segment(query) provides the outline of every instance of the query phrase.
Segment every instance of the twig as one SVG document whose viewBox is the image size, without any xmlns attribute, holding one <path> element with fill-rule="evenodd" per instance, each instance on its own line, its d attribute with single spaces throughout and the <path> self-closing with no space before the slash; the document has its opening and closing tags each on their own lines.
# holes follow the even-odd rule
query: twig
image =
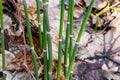
<svg viewBox="0 0 120 80">
<path fill-rule="evenodd" d="M 26 71 L 30 73 L 34 80 L 36 80 L 34 76 L 31 72 L 29 68 L 26 63 L 23 63 L 24 67 L 25 65 Z M 32 78 L 29 79 L 32 80 Z"/>
<path fill-rule="evenodd" d="M 106 57 L 107 59 L 118 65 L 120 65 L 120 63 L 109 57 Z"/>
<path fill-rule="evenodd" d="M 113 47 L 116 41 L 120 36 L 119 34 L 118 38 L 117 36 L 113 42 L 112 42 L 110 47 L 107 52 L 105 51 L 104 50 L 101 56 L 100 55 L 96 55 L 92 57 L 85 58 L 84 60 L 88 59 L 91 60 L 96 59 L 97 60 L 103 58 L 105 58 L 109 60 L 118 65 L 120 65 L 120 63 L 119 63 L 110 57 L 110 55 L 114 54 L 118 52 L 120 52 L 120 47 L 119 47 L 112 51 L 111 50 Z"/>
</svg>

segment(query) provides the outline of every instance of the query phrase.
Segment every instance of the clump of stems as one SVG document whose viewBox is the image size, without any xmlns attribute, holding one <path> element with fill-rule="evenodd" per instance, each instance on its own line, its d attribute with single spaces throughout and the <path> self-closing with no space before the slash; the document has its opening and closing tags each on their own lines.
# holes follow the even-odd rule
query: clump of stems
<svg viewBox="0 0 120 80">
<path fill-rule="evenodd" d="M 2 4 L 2 0 L 0 0 L 0 24 L 1 34 L 2 42 L 1 40 L 2 44 L 2 50 L 1 48 L 2 56 L 2 69 L 4 72 L 6 68 L 5 63 L 5 50 L 4 37 L 4 28 L 3 19 L 3 15 Z M 6 75 L 3 71 L 3 80 L 6 80 Z"/>
<path fill-rule="evenodd" d="M 34 66 L 34 71 L 36 80 L 39 80 L 38 69 L 38 67 L 35 54 L 36 54 L 35 49 L 34 51 L 34 46 L 32 38 L 31 28 L 28 15 L 27 6 L 26 1 L 24 0 L 23 5 L 24 5 L 24 9 L 26 20 L 27 29 L 29 41 L 30 41 L 30 45 L 32 56 L 32 58 Z"/>
<path fill-rule="evenodd" d="M 68 65 L 67 61 L 68 63 L 67 59 L 68 61 L 68 51 L 69 45 L 69 41 L 70 27 L 70 12 L 71 4 L 71 0 L 69 0 L 68 11 L 67 22 L 66 35 L 65 39 L 66 37 L 65 42 L 65 47 L 64 60 L 64 74 L 66 77 Z"/>
<path fill-rule="evenodd" d="M 83 21 L 81 25 L 81 27 L 79 31 L 77 39 L 75 45 L 73 49 L 73 51 L 70 62 L 67 73 L 66 78 L 67 79 L 69 79 L 70 73 L 72 69 L 75 57 L 76 54 L 78 49 L 78 44 L 84 31 L 86 24 L 91 12 L 94 1 L 95 0 L 91 0 L 90 6 L 89 6 L 87 11 L 84 17 Z"/>
<path fill-rule="evenodd" d="M 37 13 L 38 25 L 39 37 L 40 47 L 40 51 L 42 54 L 42 35 L 41 30 L 40 17 L 40 9 L 39 0 L 36 0 Z"/>
<path fill-rule="evenodd" d="M 48 64 L 47 59 L 48 61 L 47 56 L 47 30 L 46 32 L 47 28 L 47 23 L 46 22 L 47 18 L 46 11 L 48 4 L 47 3 L 48 1 L 47 0 L 43 0 L 43 13 L 44 11 L 43 15 L 44 13 L 43 18 L 43 45 L 44 59 L 44 80 L 47 80 L 48 78 L 48 66 L 47 66 Z"/>
<path fill-rule="evenodd" d="M 49 59 L 48 63 L 49 67 L 48 68 L 48 80 L 52 80 L 52 44 L 50 32 L 49 18 L 48 15 L 48 0 L 43 0 L 43 7 L 44 11 L 43 9 L 44 13 L 43 25 L 43 29 L 47 28 L 46 29 L 46 33 L 43 34 L 46 35 L 47 33 L 47 37 L 48 51 L 48 61 Z M 43 75 L 47 75 L 47 71 L 46 74 Z M 45 39 L 44 41 L 46 41 Z M 46 44 L 46 46 L 47 46 L 47 45 Z M 45 55 L 45 54 L 44 53 L 44 55 Z M 44 64 L 44 66 L 45 66 L 45 65 Z M 47 76 L 46 77 L 47 79 Z"/>
<path fill-rule="evenodd" d="M 70 47 L 69 56 L 69 62 L 71 59 L 71 58 L 73 51 L 73 45 L 72 47 L 73 43 L 73 39 L 72 41 L 73 33 L 73 18 L 74 6 L 74 0 L 71 0 L 71 2 L 70 7 L 71 5 L 70 10 L 70 33 L 69 38 L 70 36 L 70 44 L 69 49 Z M 72 80 L 72 73 L 70 73 L 70 75 L 69 79 Z M 71 63 L 72 62 L 70 62 L 70 63 Z M 72 72 L 72 71 L 71 70 L 71 72 Z"/>
<path fill-rule="evenodd" d="M 64 68 L 64 74 L 66 76 L 67 75 L 67 68 L 68 68 L 67 58 L 68 58 L 68 48 L 69 48 L 70 51 L 69 51 L 69 61 L 70 61 L 70 59 L 72 55 L 72 52 L 74 52 L 72 51 L 72 42 L 74 42 L 72 41 L 72 34 L 73 34 L 73 9 L 74 9 L 74 0 L 69 0 L 69 6 L 68 6 L 67 29 L 66 29 L 66 39 L 65 39 L 65 55 L 64 55 L 64 65 L 65 65 L 65 68 Z M 72 79 L 72 73 L 70 77 L 70 80 Z M 70 44 L 69 44 L 69 39 L 70 39 Z M 69 38 L 69 37 L 71 37 Z M 70 46 L 69 45 L 70 45 Z M 68 47 L 69 46 L 69 47 Z M 70 63 L 70 62 L 69 62 Z"/>
<path fill-rule="evenodd" d="M 73 43 L 72 37 L 73 35 L 73 16 L 74 4 L 74 0 L 69 0 L 68 14 L 67 21 L 66 37 L 65 44 L 65 48 L 64 63 L 65 67 L 64 70 L 64 74 L 66 78 L 67 79 L 72 80 L 72 75 L 71 73 L 75 57 L 76 54 L 78 49 L 78 44 L 84 31 L 87 21 L 91 12 L 94 1 L 95 0 L 91 0 L 90 6 L 89 6 L 87 11 L 85 15 L 80 29 L 78 35 L 74 48 L 72 47 Z M 48 0 L 43 0 L 43 10 L 44 14 L 43 19 L 43 39 L 42 36 L 41 30 L 40 17 L 40 9 L 39 0 L 36 0 L 37 13 L 38 21 L 38 29 L 39 33 L 40 49 L 41 53 L 44 52 L 44 80 L 52 80 L 52 44 L 50 32 L 49 18 L 48 15 Z M 36 53 L 34 49 L 34 46 L 32 38 L 31 28 L 28 15 L 27 6 L 26 1 L 24 0 L 23 5 L 24 5 L 24 9 L 26 20 L 27 29 L 29 41 L 30 41 L 30 45 L 32 57 L 33 62 L 34 66 L 34 71 L 36 80 L 39 80 L 38 69 L 38 67 L 36 57 L 35 55 Z M 57 76 L 57 80 L 60 80 L 61 66 L 62 48 L 62 36 L 63 32 L 64 14 L 64 0 L 61 0 L 61 8 L 60 19 L 59 36 L 58 53 L 58 59 Z M 4 32 L 3 21 L 2 4 L 2 0 L 0 0 L 0 24 L 2 39 L 2 66 L 3 72 L 5 69 L 5 56 L 4 39 Z M 68 65 L 67 67 L 68 63 L 67 62 L 68 54 L 69 52 L 69 67 Z M 6 78 L 5 74 L 3 74 L 3 80 L 7 79 Z M 68 52 L 68 49 L 70 49 L 70 51 Z M 48 56 L 47 54 L 48 51 Z M 47 47 L 48 45 L 48 49 Z M 48 66 L 49 64 L 49 68 Z"/>
<path fill-rule="evenodd" d="M 64 15 L 64 0 L 61 0 L 61 10 L 60 17 L 60 21 L 59 34 L 59 38 L 58 51 L 58 61 L 57 74 L 57 80 L 60 80 L 60 75 L 61 71 L 60 73 L 61 68 L 61 64 L 62 50 L 62 37 L 63 29 Z"/>
</svg>

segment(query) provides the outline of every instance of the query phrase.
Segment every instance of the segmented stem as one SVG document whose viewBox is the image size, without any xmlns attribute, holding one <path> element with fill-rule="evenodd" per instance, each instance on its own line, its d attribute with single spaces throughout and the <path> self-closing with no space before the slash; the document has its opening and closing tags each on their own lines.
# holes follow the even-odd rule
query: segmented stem
<svg viewBox="0 0 120 80">
<path fill-rule="evenodd" d="M 43 18 L 43 45 L 44 59 L 44 80 L 48 80 L 48 63 L 47 60 L 48 62 L 47 53 L 47 31 L 48 23 L 47 25 L 48 21 L 47 23 L 48 17 L 47 9 L 48 7 L 48 0 L 43 0 L 43 15 L 44 13 Z"/>
<path fill-rule="evenodd" d="M 36 0 L 37 13 L 38 25 L 39 37 L 40 47 L 40 51 L 42 54 L 42 34 L 41 29 L 40 16 L 40 9 L 39 0 Z"/>
<path fill-rule="evenodd" d="M 75 45 L 73 49 L 73 51 L 70 62 L 68 69 L 67 76 L 66 74 L 66 79 L 69 79 L 70 75 L 73 65 L 75 58 L 75 56 L 77 52 L 78 48 L 78 43 L 80 40 L 85 28 L 86 24 L 91 12 L 94 1 L 95 0 L 91 0 L 90 6 L 89 6 L 87 11 L 85 15 L 80 29 L 78 35 Z"/>
<path fill-rule="evenodd" d="M 31 28 L 28 15 L 27 5 L 25 0 L 24 0 L 23 5 L 24 5 L 24 9 L 26 20 L 26 24 L 27 28 L 28 36 L 30 42 L 30 46 L 32 55 L 32 58 L 34 66 L 34 71 L 36 80 L 39 80 L 38 69 L 38 67 L 36 57 L 35 55 L 36 53 L 34 49 L 34 46 L 32 38 Z"/>
<path fill-rule="evenodd" d="M 44 4 L 43 2 L 44 8 L 44 17 L 45 21 L 44 21 L 46 25 L 47 34 L 47 38 L 48 48 L 48 59 L 49 57 L 48 61 L 49 59 L 48 63 L 49 67 L 48 68 L 48 80 L 52 80 L 52 44 L 50 32 L 50 27 L 48 13 L 48 0 L 44 0 Z"/>
<path fill-rule="evenodd" d="M 67 62 L 68 58 L 68 51 L 69 45 L 69 41 L 70 27 L 70 9 L 71 5 L 70 4 L 71 0 L 69 0 L 68 12 L 67 21 L 66 35 L 65 43 L 65 47 L 64 60 L 64 74 L 66 77 L 68 65 L 68 60 Z"/>
<path fill-rule="evenodd" d="M 58 51 L 58 61 L 57 74 L 57 80 L 60 80 L 60 76 L 61 70 L 60 72 L 61 68 L 61 64 L 62 50 L 62 35 L 63 29 L 64 15 L 64 0 L 61 0 L 61 8 L 60 19 L 60 23 L 59 34 L 59 38 Z"/>
</svg>

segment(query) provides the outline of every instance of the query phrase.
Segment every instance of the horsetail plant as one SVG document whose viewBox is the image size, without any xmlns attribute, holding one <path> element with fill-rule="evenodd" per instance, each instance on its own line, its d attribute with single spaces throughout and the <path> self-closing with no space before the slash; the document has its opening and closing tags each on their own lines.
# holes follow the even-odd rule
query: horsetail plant
<svg viewBox="0 0 120 80">
<path fill-rule="evenodd" d="M 69 49 L 70 47 L 69 56 L 69 60 L 70 62 L 73 50 L 73 45 L 72 47 L 73 43 L 73 38 L 72 40 L 73 34 L 73 17 L 74 5 L 74 0 L 71 0 L 70 15 L 70 33 L 69 38 L 70 36 L 70 44 Z M 72 78 L 72 71 L 71 71 L 69 79 L 71 80 Z"/>
<path fill-rule="evenodd" d="M 60 76 L 61 70 L 60 72 L 61 68 L 61 64 L 62 50 L 62 37 L 63 29 L 64 15 L 64 0 L 61 0 L 61 8 L 60 17 L 60 21 L 59 34 L 59 38 L 58 51 L 58 61 L 57 74 L 57 80 L 60 80 Z"/>
<path fill-rule="evenodd" d="M 70 36 L 69 34 L 70 40 L 70 48 L 69 46 L 70 50 L 69 54 L 70 52 L 69 57 L 70 55 L 69 60 L 71 58 L 73 50 L 72 47 L 73 40 L 72 42 L 73 32 L 73 16 L 74 4 L 74 0 L 71 0 L 70 13 Z"/>
<path fill-rule="evenodd" d="M 24 9 L 26 20 L 26 24 L 27 28 L 28 36 L 30 42 L 30 46 L 32 55 L 32 58 L 34 66 L 34 71 L 36 80 L 39 80 L 38 69 L 38 67 L 35 55 L 36 53 L 34 49 L 34 46 L 32 38 L 31 28 L 28 15 L 27 6 L 26 1 L 24 0 L 23 5 L 24 5 Z"/>
<path fill-rule="evenodd" d="M 38 25 L 39 37 L 40 47 L 40 51 L 42 54 L 42 35 L 41 30 L 40 17 L 40 9 L 39 0 L 36 0 L 37 13 Z"/>
<path fill-rule="evenodd" d="M 46 28 L 47 32 L 46 31 L 47 37 L 48 51 L 48 55 L 49 56 L 48 59 L 49 57 L 48 61 L 49 59 L 48 64 L 49 65 L 48 72 L 48 80 L 52 80 L 52 44 L 50 32 L 49 18 L 48 15 L 48 0 L 43 0 L 44 12 L 44 19 L 43 23 L 46 24 Z"/>
<path fill-rule="evenodd" d="M 69 78 L 73 65 L 76 53 L 77 53 L 78 47 L 79 42 L 84 31 L 86 24 L 91 12 L 94 1 L 95 0 L 91 0 L 90 6 L 89 6 L 87 11 L 84 17 L 83 21 L 81 25 L 81 27 L 79 31 L 75 45 L 73 49 L 73 51 L 70 62 L 68 69 L 67 76 L 66 74 L 66 79 L 70 79 Z"/>
<path fill-rule="evenodd" d="M 3 17 L 2 4 L 2 0 L 0 0 L 0 24 L 1 34 L 2 42 L 1 40 L 2 44 L 2 50 L 1 48 L 2 56 L 2 69 L 4 72 L 6 67 L 5 66 L 5 51 L 4 38 L 4 28 L 3 24 L 4 26 L 3 21 Z M 5 75 L 3 71 L 3 80 L 6 80 L 6 73 Z"/>
<path fill-rule="evenodd" d="M 70 9 L 71 5 L 70 4 L 71 0 L 69 0 L 68 10 L 67 23 L 66 33 L 65 42 L 65 47 L 64 60 L 64 74 L 66 77 L 68 65 L 67 61 L 68 63 L 67 59 L 68 61 L 68 51 L 69 45 L 69 41 L 70 27 Z"/>
<path fill-rule="evenodd" d="M 47 28 L 48 25 L 46 21 L 47 19 L 47 14 L 46 16 L 47 13 L 46 12 L 48 4 L 47 2 L 49 2 L 47 0 L 43 0 L 43 13 L 44 11 L 43 15 L 44 13 L 43 18 L 43 45 L 44 59 L 44 80 L 48 80 L 48 68 L 47 64 L 48 66 L 47 57 L 47 30 L 46 32 Z"/>
</svg>

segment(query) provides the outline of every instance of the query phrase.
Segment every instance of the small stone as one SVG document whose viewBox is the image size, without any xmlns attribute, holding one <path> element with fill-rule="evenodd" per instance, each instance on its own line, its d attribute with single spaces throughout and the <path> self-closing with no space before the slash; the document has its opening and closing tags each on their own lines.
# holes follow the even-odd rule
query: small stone
<svg viewBox="0 0 120 80">
<path fill-rule="evenodd" d="M 102 67 L 103 70 L 108 71 L 109 71 L 108 68 L 106 64 L 103 64 Z"/>
</svg>

